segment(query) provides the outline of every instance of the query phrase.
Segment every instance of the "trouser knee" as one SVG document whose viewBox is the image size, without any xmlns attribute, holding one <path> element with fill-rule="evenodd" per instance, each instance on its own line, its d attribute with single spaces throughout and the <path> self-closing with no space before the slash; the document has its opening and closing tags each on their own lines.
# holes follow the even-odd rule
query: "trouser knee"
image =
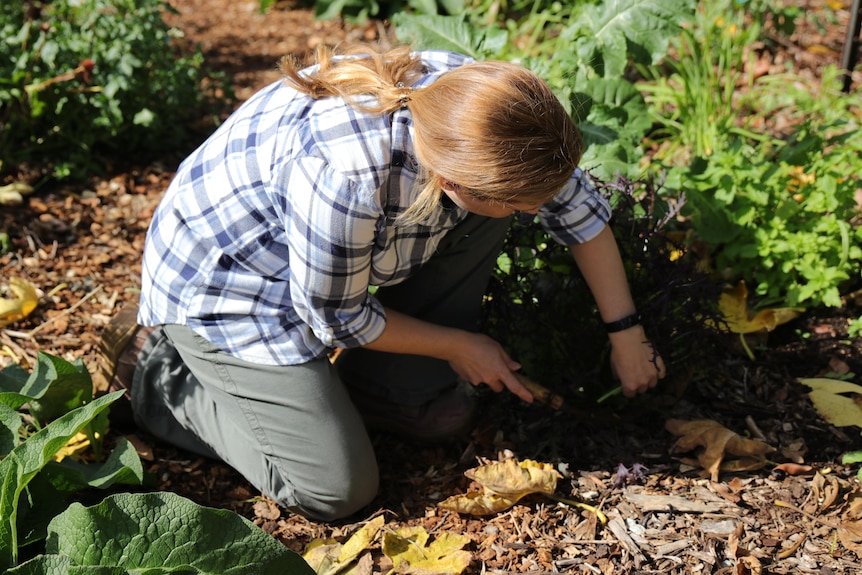
<svg viewBox="0 0 862 575">
<path fill-rule="evenodd" d="M 345 481 L 337 483 L 322 482 L 311 489 L 304 489 L 294 484 L 292 496 L 280 500 L 278 497 L 273 497 L 279 504 L 298 514 L 310 519 L 325 522 L 346 518 L 360 511 L 371 503 L 377 495 L 379 487 L 379 477 L 376 465 L 371 469 L 366 470 L 362 475 L 356 474 L 347 477 Z"/>
</svg>

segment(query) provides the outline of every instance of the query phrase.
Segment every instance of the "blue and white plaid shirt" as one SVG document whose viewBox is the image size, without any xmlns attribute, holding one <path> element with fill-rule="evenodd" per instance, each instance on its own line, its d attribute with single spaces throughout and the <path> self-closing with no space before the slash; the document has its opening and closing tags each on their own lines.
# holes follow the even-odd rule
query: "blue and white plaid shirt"
<svg viewBox="0 0 862 575">
<path fill-rule="evenodd" d="M 362 346 L 380 337 L 386 322 L 381 304 L 369 293 L 368 287 L 395 284 L 410 276 L 431 257 L 439 240 L 468 214 L 463 209 L 443 205 L 423 224 L 395 227 L 394 221 L 416 198 L 417 167 L 412 144 L 412 118 L 406 108 L 389 115 L 360 113 L 337 98 L 312 99 L 279 80 L 250 98 L 200 147 L 182 163 L 153 218 L 145 248 L 139 321 L 142 325 L 185 324 L 224 351 L 245 360 L 268 365 L 291 365 L 322 357 L 332 348 Z M 611 216 L 609 206 L 590 184 L 586 175 L 577 169 L 569 185 L 539 211 L 540 222 L 556 241 L 569 245 L 586 241 L 597 235 Z M 442 74 L 471 60 L 458 54 L 436 51 L 419 53 L 428 72 L 415 86 L 429 85 Z"/>
</svg>

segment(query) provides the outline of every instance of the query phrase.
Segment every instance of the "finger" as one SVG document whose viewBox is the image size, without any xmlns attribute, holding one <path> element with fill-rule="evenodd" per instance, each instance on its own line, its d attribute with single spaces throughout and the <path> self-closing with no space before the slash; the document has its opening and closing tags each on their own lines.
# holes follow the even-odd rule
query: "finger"
<svg viewBox="0 0 862 575">
<path fill-rule="evenodd" d="M 499 393 L 503 392 L 507 388 L 504 384 L 499 381 L 492 382 L 485 382 L 486 385 L 491 388 L 494 392 Z"/>
<path fill-rule="evenodd" d="M 519 370 L 522 366 L 516 361 L 500 346 L 499 351 L 502 357 L 504 363 L 510 371 L 515 371 Z"/>
<path fill-rule="evenodd" d="M 528 388 L 524 385 L 519 377 L 514 372 L 510 372 L 503 375 L 502 379 L 501 379 L 507 388 L 525 402 L 532 403 L 535 398 Z"/>
</svg>

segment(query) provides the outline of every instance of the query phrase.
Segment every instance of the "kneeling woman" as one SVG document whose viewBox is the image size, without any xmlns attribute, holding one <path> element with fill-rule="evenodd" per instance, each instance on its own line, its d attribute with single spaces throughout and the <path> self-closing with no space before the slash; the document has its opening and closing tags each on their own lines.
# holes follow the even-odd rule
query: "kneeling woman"
<svg viewBox="0 0 862 575">
<path fill-rule="evenodd" d="M 190 450 L 224 460 L 277 502 L 312 519 L 330 520 L 351 515 L 373 500 L 378 487 L 378 470 L 366 424 L 429 441 L 455 436 L 470 429 L 475 403 L 464 382 L 512 392 L 528 402 L 533 399 L 512 373 L 520 367 L 495 340 L 476 332 L 481 300 L 513 212 L 532 212 L 555 241 L 567 244 L 586 278 L 605 322 L 617 322 L 636 314 L 618 252 L 607 223 L 611 210 L 578 167 L 582 145 L 573 123 L 547 85 L 533 73 L 508 62 L 475 62 L 459 54 L 398 48 L 381 54 L 366 48 L 338 56 L 320 49 L 316 66 L 303 69 L 288 60 L 283 66 L 287 79 L 268 86 L 243 104 L 206 142 L 182 163 L 152 221 L 145 249 L 139 323 L 145 327 L 125 353 L 137 360 L 130 391 L 136 423 L 156 436 Z M 636 321 L 626 321 L 611 335 L 613 366 L 628 396 L 653 387 L 665 369 Z M 334 366 L 327 357 L 336 349 L 342 350 Z"/>
</svg>

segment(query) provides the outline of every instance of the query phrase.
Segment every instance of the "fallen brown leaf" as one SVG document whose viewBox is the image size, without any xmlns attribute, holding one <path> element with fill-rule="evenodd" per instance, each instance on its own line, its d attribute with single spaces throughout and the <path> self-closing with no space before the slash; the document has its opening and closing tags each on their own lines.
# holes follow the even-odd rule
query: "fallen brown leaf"
<svg viewBox="0 0 862 575">
<path fill-rule="evenodd" d="M 702 420 L 686 421 L 671 419 L 666 422 L 665 427 L 669 432 L 679 437 L 671 449 L 671 453 L 682 453 L 692 451 L 699 447 L 704 449 L 697 454 L 698 462 L 714 481 L 718 481 L 719 473 L 726 455 L 734 455 L 745 459 L 740 460 L 740 465 L 735 467 L 731 466 L 732 471 L 751 470 L 763 467 L 766 463 L 764 455 L 775 450 L 764 442 L 747 439 L 711 420 Z"/>
<path fill-rule="evenodd" d="M 277 505 L 273 501 L 267 500 L 258 500 L 253 505 L 253 509 L 256 517 L 266 520 L 271 520 L 273 521 L 277 519 L 281 516 L 281 511 Z"/>
<path fill-rule="evenodd" d="M 762 566 L 759 560 L 755 557 L 750 555 L 741 557 L 738 562 L 736 568 L 736 575 L 761 575 L 762 571 Z"/>
<path fill-rule="evenodd" d="M 845 548 L 858 554 L 862 553 L 862 521 L 849 521 L 845 520 L 840 523 L 837 531 L 839 540 Z"/>
</svg>

